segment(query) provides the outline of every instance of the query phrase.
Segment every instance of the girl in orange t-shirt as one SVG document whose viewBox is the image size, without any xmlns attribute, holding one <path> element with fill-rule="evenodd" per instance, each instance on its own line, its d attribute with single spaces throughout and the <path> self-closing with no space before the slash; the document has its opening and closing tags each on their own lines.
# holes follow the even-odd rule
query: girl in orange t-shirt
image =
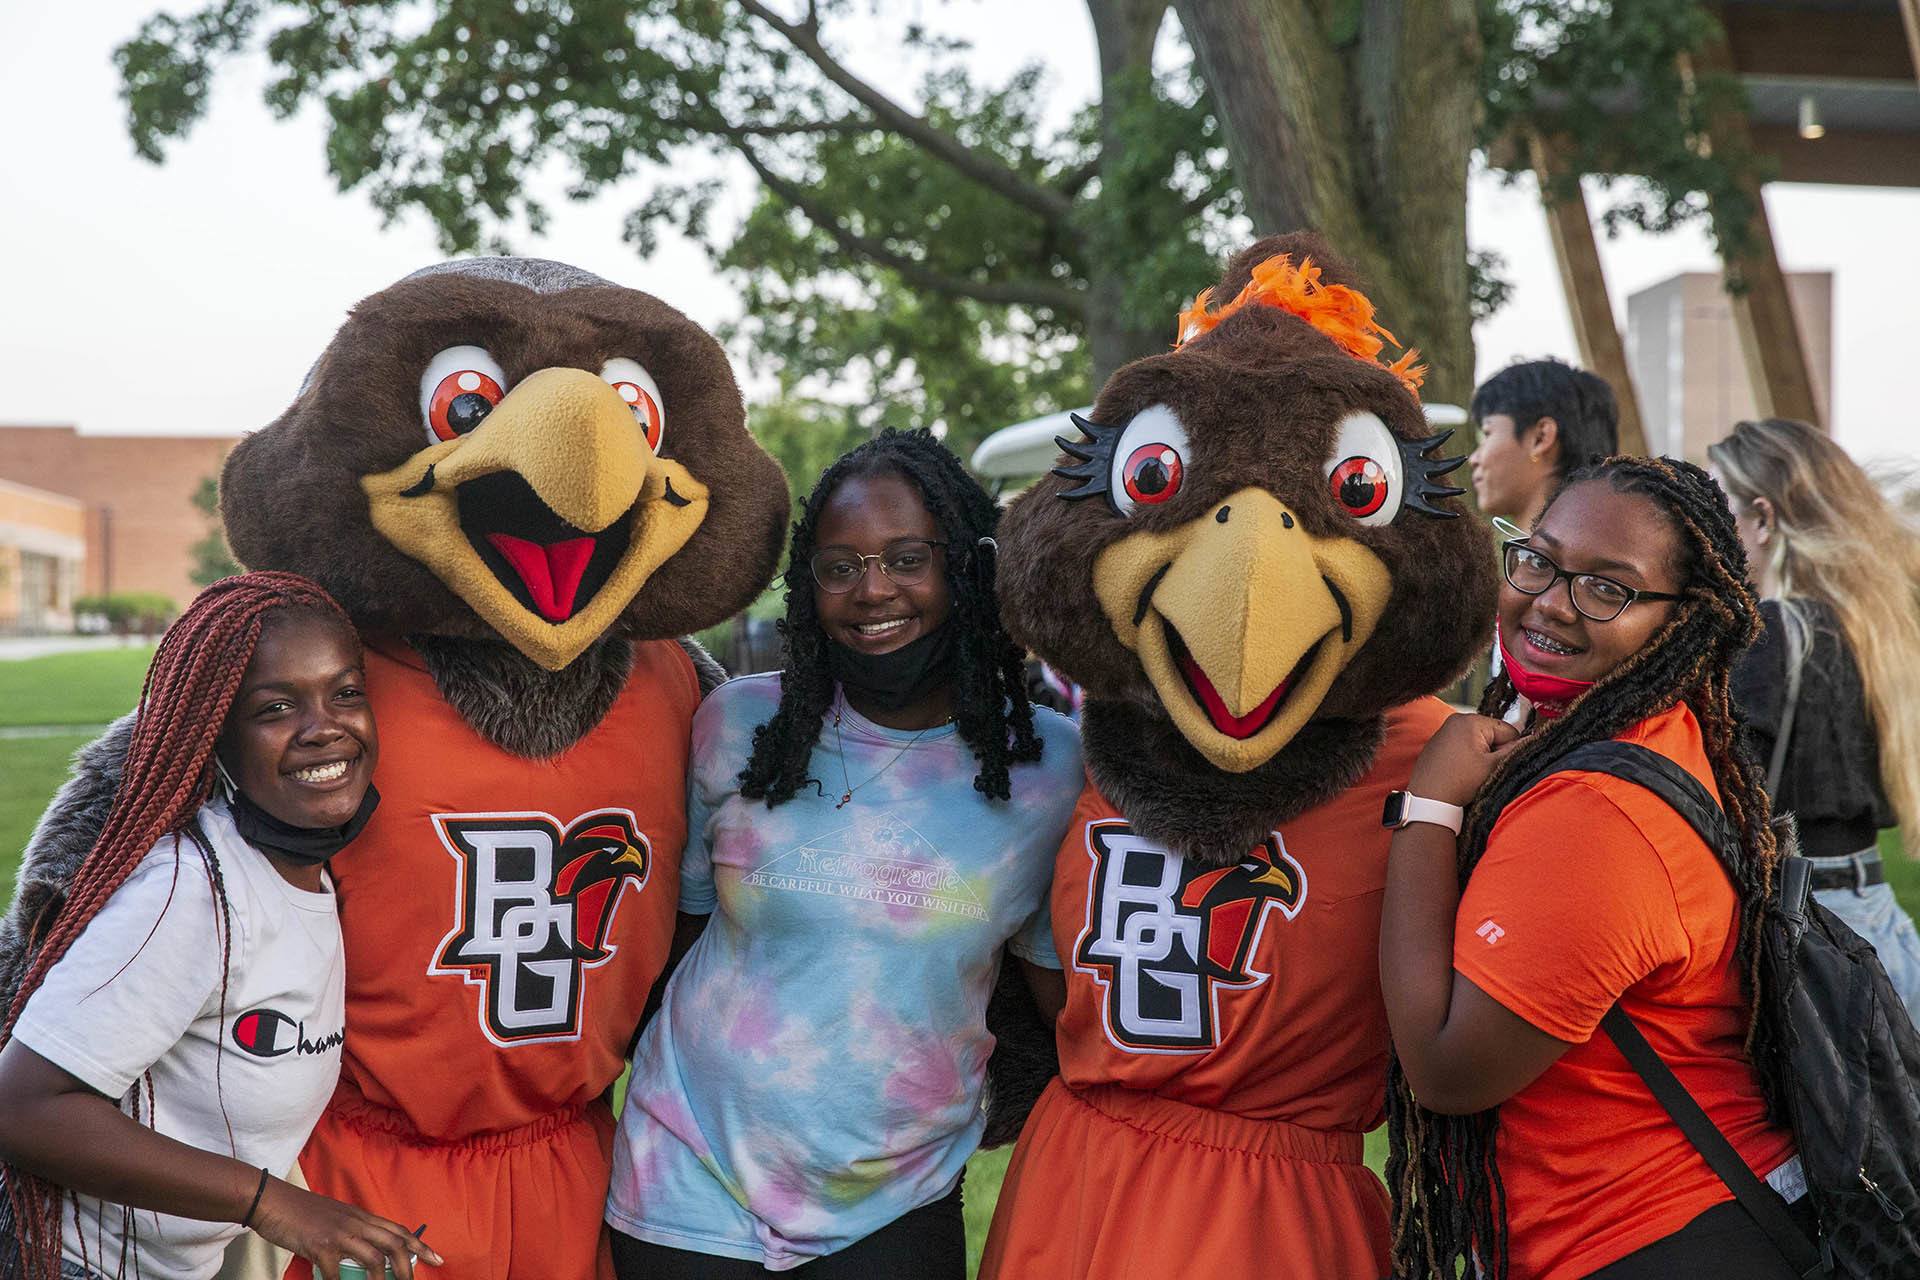
<svg viewBox="0 0 1920 1280">
<path fill-rule="evenodd" d="M 1527 537 L 1507 544 L 1498 617 L 1505 669 L 1476 714 L 1456 716 L 1438 732 L 1411 773 L 1408 802 L 1393 844 L 1382 928 L 1381 975 L 1397 1060 L 1390 1101 L 1395 1276 L 1452 1278 L 1463 1260 L 1489 1279 L 1792 1277 L 1795 1273 L 1598 1027 L 1618 1001 L 1756 1174 L 1769 1182 L 1810 1235 L 1815 1228 L 1791 1134 L 1772 1120 L 1780 1089 L 1758 1066 L 1777 1033 L 1755 1000 L 1757 923 L 1777 858 L 1760 766 L 1736 746 L 1728 693 L 1731 666 L 1757 632 L 1757 607 L 1734 522 L 1718 486 L 1698 467 L 1669 459 L 1616 458 L 1573 473 Z M 1526 785 L 1577 745 L 1610 738 L 1635 743 L 1677 762 L 1716 795 L 1740 841 L 1739 855 L 1726 863 L 1657 795 L 1609 775 L 1569 770 Z M 1525 734 L 1493 716 L 1520 704 L 1531 701 L 1536 717 Z"/>
</svg>

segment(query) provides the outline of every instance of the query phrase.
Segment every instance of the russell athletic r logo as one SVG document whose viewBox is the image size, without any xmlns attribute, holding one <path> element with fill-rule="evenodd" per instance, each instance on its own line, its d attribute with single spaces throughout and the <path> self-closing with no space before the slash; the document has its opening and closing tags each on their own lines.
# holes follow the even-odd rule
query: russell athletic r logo
<svg viewBox="0 0 1920 1280">
<path fill-rule="evenodd" d="M 578 1038 L 584 970 L 605 963 L 617 950 L 607 941 L 625 889 L 645 885 L 652 866 L 650 846 L 628 809 L 596 811 L 564 824 L 544 813 L 436 815 L 433 820 L 444 847 L 461 865 L 456 927 L 441 941 L 430 974 L 456 973 L 481 989 L 481 1030 L 499 1046 Z"/>
</svg>

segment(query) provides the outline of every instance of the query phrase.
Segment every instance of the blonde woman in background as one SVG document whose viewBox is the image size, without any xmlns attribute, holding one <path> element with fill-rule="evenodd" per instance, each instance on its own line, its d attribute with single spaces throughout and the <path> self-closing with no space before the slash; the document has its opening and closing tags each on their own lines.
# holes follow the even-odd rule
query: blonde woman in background
<svg viewBox="0 0 1920 1280">
<path fill-rule="evenodd" d="M 1910 1010 L 1920 1020 L 1920 936 L 1886 884 L 1876 844 L 1878 829 L 1899 824 L 1908 852 L 1920 851 L 1920 575 L 1920 529 L 1910 516 L 1891 505 L 1860 467 L 1826 435 L 1800 422 L 1767 419 L 1739 423 L 1729 437 L 1708 448 L 1708 456 L 1731 501 L 1756 585 L 1763 596 L 1764 633 L 1734 672 L 1734 687 L 1761 762 L 1772 761 L 1784 727 L 1790 726 L 1775 786 L 1775 807 L 1796 813 L 1803 852 L 1815 859 L 1815 896 L 1873 944 Z M 1796 664 L 1800 674 L 1797 698 L 1789 696 Z"/>
</svg>

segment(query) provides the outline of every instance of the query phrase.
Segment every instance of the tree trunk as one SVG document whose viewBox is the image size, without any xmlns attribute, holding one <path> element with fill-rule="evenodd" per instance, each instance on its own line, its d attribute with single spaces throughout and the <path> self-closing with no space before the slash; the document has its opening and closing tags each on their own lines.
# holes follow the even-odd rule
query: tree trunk
<svg viewBox="0 0 1920 1280">
<path fill-rule="evenodd" d="M 1428 363 L 1427 399 L 1465 404 L 1474 382 L 1465 225 L 1466 179 L 1478 85 L 1479 39 L 1474 0 L 1173 0 L 1225 124 L 1229 149 L 1256 230 L 1262 234 L 1306 228 L 1320 231 L 1360 271 L 1383 324 Z"/>
<path fill-rule="evenodd" d="M 1127 198 L 1121 184 L 1142 179 L 1121 163 L 1130 143 L 1122 134 L 1119 121 L 1128 96 L 1148 91 L 1151 81 L 1151 61 L 1155 40 L 1169 6 L 1169 0 L 1086 0 L 1094 28 L 1101 72 L 1101 200 Z M 1133 316 L 1125 302 L 1126 274 L 1132 257 L 1096 244 L 1090 254 L 1087 333 L 1093 368 L 1093 385 L 1098 389 L 1117 368 L 1132 360 L 1171 348 L 1175 316 Z"/>
</svg>

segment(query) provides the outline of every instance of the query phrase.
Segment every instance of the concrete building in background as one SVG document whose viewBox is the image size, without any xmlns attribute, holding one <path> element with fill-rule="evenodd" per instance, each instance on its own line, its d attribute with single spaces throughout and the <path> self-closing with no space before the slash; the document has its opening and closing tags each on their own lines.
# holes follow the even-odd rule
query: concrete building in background
<svg viewBox="0 0 1920 1280">
<path fill-rule="evenodd" d="M 73 628 L 73 606 L 85 556 L 85 509 L 77 499 L 0 479 L 0 633 L 65 631 Z"/>
<path fill-rule="evenodd" d="M 71 426 L 0 426 L 0 482 L 68 500 L 80 508 L 81 565 L 71 595 L 96 595 L 114 592 L 151 592 L 184 606 L 198 589 L 191 580 L 192 548 L 212 528 L 210 519 L 193 505 L 193 495 L 205 477 L 218 476 L 225 457 L 239 436 L 144 436 L 83 434 Z"/>
<path fill-rule="evenodd" d="M 1717 273 L 1680 273 L 1629 296 L 1627 308 L 1626 356 L 1637 393 L 1649 452 L 1704 462 L 1706 446 L 1723 437 L 1737 421 L 1758 416 L 1729 298 Z M 1788 293 L 1823 421 L 1831 422 L 1833 277 L 1831 272 L 1787 272 Z"/>
</svg>

